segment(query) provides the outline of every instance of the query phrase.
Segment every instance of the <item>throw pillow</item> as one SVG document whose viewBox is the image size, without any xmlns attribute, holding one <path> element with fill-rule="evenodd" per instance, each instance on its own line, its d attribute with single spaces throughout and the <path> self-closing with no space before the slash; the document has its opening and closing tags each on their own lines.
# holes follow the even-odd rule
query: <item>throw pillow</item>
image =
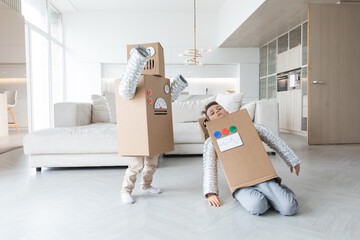
<svg viewBox="0 0 360 240">
<path fill-rule="evenodd" d="M 239 110 L 242 102 L 243 94 L 244 93 L 229 93 L 227 94 L 217 94 L 216 99 L 217 102 L 222 106 L 230 113 L 235 112 Z"/>
<path fill-rule="evenodd" d="M 252 121 L 254 121 L 255 113 L 256 106 L 256 102 L 252 102 L 248 103 L 244 103 L 241 107 L 240 110 L 245 109 L 247 110 L 249 114 Z"/>
<path fill-rule="evenodd" d="M 91 98 L 93 103 L 92 104 L 92 122 L 95 123 L 99 123 L 103 122 L 108 123 L 110 122 L 110 116 L 108 108 L 108 105 L 106 100 L 105 97 L 98 95 L 92 95 Z"/>
<path fill-rule="evenodd" d="M 115 94 L 112 92 L 106 92 L 105 94 L 105 98 L 107 102 L 108 110 L 109 111 L 110 123 L 116 123 L 116 109 Z"/>
<path fill-rule="evenodd" d="M 212 101 L 215 101 L 216 96 L 213 96 L 202 100 L 192 101 L 178 102 L 176 101 L 172 104 L 173 120 L 174 123 L 185 122 L 192 122 L 197 121 L 201 118 L 204 117 L 201 113 L 204 109 L 205 111 L 205 106 Z"/>
</svg>

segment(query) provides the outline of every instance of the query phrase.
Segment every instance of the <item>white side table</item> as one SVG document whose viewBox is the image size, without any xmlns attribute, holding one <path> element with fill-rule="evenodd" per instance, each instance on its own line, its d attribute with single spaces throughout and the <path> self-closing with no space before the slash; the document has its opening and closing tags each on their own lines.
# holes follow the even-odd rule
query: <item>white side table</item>
<svg viewBox="0 0 360 240">
<path fill-rule="evenodd" d="M 8 136 L 8 118 L 7 101 L 7 95 L 5 94 L 0 94 L 0 136 Z"/>
</svg>

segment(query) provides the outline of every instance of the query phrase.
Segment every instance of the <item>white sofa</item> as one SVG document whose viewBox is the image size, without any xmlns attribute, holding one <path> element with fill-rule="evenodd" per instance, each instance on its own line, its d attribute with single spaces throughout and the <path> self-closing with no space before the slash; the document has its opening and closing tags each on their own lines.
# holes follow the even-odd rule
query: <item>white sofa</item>
<svg viewBox="0 0 360 240">
<path fill-rule="evenodd" d="M 203 148 L 203 141 L 200 132 L 199 124 L 196 120 L 204 116 L 200 114 L 203 109 L 207 99 L 211 99 L 206 95 L 193 95 L 187 96 L 185 95 L 180 97 L 173 105 L 174 138 L 175 147 L 174 151 L 164 154 L 166 155 L 183 154 L 202 154 Z M 246 108 L 249 112 L 250 116 L 254 122 L 264 125 L 278 135 L 279 133 L 279 115 L 278 102 L 271 100 L 264 100 L 260 101 L 256 101 L 248 103 L 241 103 L 240 108 L 235 110 Z M 273 150 L 269 148 L 265 143 L 264 146 L 267 152 L 274 154 Z M 215 96 L 213 100 L 218 100 Z M 184 117 L 185 113 L 189 115 Z M 178 104 L 182 106 L 174 106 Z M 200 104 L 198 104 L 203 101 L 205 102 Z M 190 104 L 190 107 L 185 106 Z"/>
<path fill-rule="evenodd" d="M 123 166 L 128 164 L 128 158 L 117 155 L 117 135 L 116 124 L 112 123 L 92 123 L 93 106 L 89 103 L 73 103 L 67 102 L 55 104 L 54 109 L 54 128 L 45 129 L 33 132 L 24 138 L 24 153 L 30 155 L 31 162 L 31 166 L 39 170 L 43 167 L 73 167 L 96 166 Z M 203 143 L 197 119 L 201 117 L 199 109 L 206 103 L 214 99 L 207 96 L 184 96 L 173 104 L 174 137 L 175 147 L 175 151 L 165 154 L 202 154 Z M 276 133 L 278 133 L 278 104 L 274 101 L 258 101 L 250 104 L 241 106 L 250 106 L 249 113 L 254 115 L 254 121 L 266 126 Z M 185 106 L 187 107 L 187 111 L 180 108 Z M 188 119 L 183 119 L 186 114 Z"/>
</svg>

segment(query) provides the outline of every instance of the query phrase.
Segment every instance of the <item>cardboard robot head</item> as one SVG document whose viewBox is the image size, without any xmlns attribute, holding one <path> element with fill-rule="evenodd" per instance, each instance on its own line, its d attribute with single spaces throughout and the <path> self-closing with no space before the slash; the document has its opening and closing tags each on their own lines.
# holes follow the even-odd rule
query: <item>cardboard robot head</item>
<svg viewBox="0 0 360 240">
<path fill-rule="evenodd" d="M 156 43 L 135 44 L 133 44 L 127 45 L 127 58 L 129 59 L 130 55 L 130 51 L 137 45 L 140 45 L 146 48 L 150 56 L 148 61 L 147 62 L 143 71 L 142 74 L 147 75 L 151 75 L 156 76 L 165 77 L 164 57 L 164 53 L 163 48 L 159 42 L 154 42 Z"/>
</svg>

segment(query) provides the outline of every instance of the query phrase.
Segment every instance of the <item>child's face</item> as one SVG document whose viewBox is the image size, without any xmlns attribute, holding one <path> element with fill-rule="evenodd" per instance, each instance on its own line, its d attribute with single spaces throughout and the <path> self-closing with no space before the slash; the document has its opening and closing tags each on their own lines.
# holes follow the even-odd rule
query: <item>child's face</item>
<svg viewBox="0 0 360 240">
<path fill-rule="evenodd" d="M 207 111 L 207 116 L 208 116 L 210 121 L 213 120 L 221 118 L 227 116 L 229 113 L 220 105 L 212 105 Z"/>
</svg>

